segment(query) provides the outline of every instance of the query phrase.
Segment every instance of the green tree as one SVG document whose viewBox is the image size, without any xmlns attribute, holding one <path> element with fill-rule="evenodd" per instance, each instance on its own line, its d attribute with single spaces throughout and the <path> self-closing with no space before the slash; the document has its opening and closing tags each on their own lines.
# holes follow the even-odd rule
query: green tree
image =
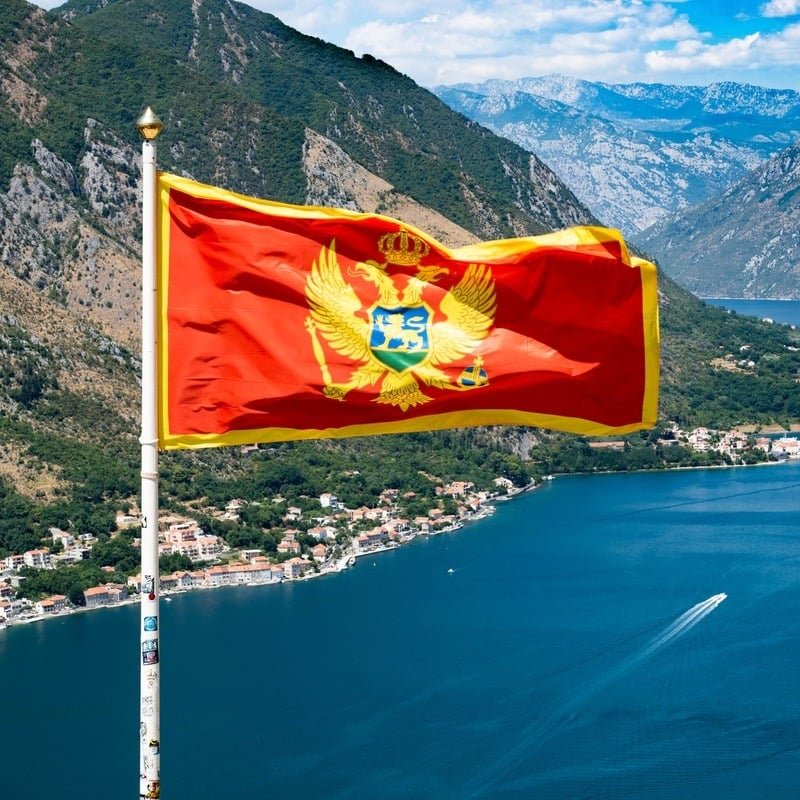
<svg viewBox="0 0 800 800">
<path fill-rule="evenodd" d="M 189 571 L 194 569 L 194 564 L 188 556 L 180 553 L 172 553 L 159 556 L 159 567 L 161 574 L 167 574 L 178 571 Z"/>
<path fill-rule="evenodd" d="M 90 560 L 99 566 L 111 566 L 121 573 L 127 575 L 132 574 L 138 570 L 141 559 L 139 551 L 135 549 L 129 539 L 120 535 L 111 538 L 101 539 L 93 544 Z"/>
</svg>

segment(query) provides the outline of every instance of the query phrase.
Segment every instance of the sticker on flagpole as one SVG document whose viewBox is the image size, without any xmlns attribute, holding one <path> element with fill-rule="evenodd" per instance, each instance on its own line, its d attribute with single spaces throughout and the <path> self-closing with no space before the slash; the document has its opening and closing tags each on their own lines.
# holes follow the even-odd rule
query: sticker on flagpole
<svg viewBox="0 0 800 800">
<path fill-rule="evenodd" d="M 159 663 L 158 640 L 149 640 L 142 642 L 142 663 L 145 665 L 151 665 Z"/>
</svg>

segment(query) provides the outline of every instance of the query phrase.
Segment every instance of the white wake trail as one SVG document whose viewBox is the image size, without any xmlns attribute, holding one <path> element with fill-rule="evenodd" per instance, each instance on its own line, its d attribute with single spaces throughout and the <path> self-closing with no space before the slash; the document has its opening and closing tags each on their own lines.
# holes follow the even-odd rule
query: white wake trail
<svg viewBox="0 0 800 800">
<path fill-rule="evenodd" d="M 664 631 L 652 640 L 641 655 L 646 656 L 683 634 L 692 628 L 721 604 L 727 598 L 727 594 L 719 593 L 694 606 L 678 618 Z"/>
<path fill-rule="evenodd" d="M 483 773 L 475 776 L 464 792 L 464 797 L 475 798 L 496 783 L 522 762 L 530 750 L 548 739 L 562 734 L 572 725 L 582 709 L 589 700 L 630 673 L 656 651 L 689 631 L 721 604 L 727 598 L 727 594 L 721 593 L 712 596 L 690 608 L 671 623 L 638 652 L 630 656 L 615 667 L 597 676 L 583 687 L 578 687 L 555 708 L 533 721 L 521 731 L 517 743 L 484 769 Z"/>
</svg>

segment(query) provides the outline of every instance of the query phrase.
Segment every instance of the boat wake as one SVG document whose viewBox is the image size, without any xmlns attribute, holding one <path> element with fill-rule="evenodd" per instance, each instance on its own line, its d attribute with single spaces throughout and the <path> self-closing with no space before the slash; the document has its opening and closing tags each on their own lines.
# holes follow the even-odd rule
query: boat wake
<svg viewBox="0 0 800 800">
<path fill-rule="evenodd" d="M 505 752 L 497 759 L 486 767 L 481 776 L 474 776 L 464 796 L 476 797 L 481 795 L 522 763 L 534 747 L 560 734 L 579 718 L 581 709 L 596 695 L 619 681 L 659 650 L 682 637 L 719 606 L 728 597 L 724 592 L 712 596 L 688 609 L 646 644 L 642 649 L 582 686 L 577 688 L 541 716 L 523 729 L 515 746 Z"/>
<path fill-rule="evenodd" d="M 696 605 L 684 613 L 659 635 L 653 639 L 641 654 L 642 658 L 649 655 L 690 630 L 715 609 L 727 598 L 727 594 L 721 593 L 715 595 Z"/>
</svg>

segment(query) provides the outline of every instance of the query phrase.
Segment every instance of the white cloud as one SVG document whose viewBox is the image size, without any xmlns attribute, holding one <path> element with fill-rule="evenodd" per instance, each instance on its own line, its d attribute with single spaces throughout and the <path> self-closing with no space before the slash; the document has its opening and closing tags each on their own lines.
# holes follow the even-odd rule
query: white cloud
<svg viewBox="0 0 800 800">
<path fill-rule="evenodd" d="M 754 69 L 768 67 L 797 66 L 800 62 L 800 23 L 786 27 L 776 34 L 764 34 L 756 33 L 717 44 L 705 44 L 698 46 L 697 41 L 680 43 L 672 50 L 652 51 L 646 54 L 646 64 L 653 72 L 690 72 L 739 68 Z"/>
<path fill-rule="evenodd" d="M 689 4 L 651 0 L 543 0 L 534 4 L 517 0 L 485 0 L 468 4 L 442 3 L 434 13 L 414 14 L 367 21 L 351 28 L 343 44 L 358 53 L 368 52 L 383 59 L 424 85 L 519 77 L 559 72 L 579 77 L 614 82 L 658 80 L 688 81 L 699 83 L 730 79 L 747 79 L 767 84 L 800 86 L 800 78 L 790 68 L 800 65 L 796 26 L 790 25 L 774 33 L 759 32 L 755 22 L 746 35 L 719 41 L 712 32 L 699 29 L 684 10 L 692 10 Z M 779 3 L 798 5 L 800 0 L 772 0 Z"/>
<path fill-rule="evenodd" d="M 672 51 L 652 51 L 646 54 L 645 60 L 648 67 L 656 72 L 673 71 L 691 71 L 699 69 L 746 66 L 752 62 L 753 53 L 761 37 L 758 32 L 743 38 L 731 40 L 720 44 L 703 46 L 695 41 L 680 42 Z"/>
<path fill-rule="evenodd" d="M 362 54 L 367 53 L 384 60 L 423 85 L 538 75 L 558 72 L 592 80 L 616 82 L 657 80 L 702 83 L 746 79 L 767 85 L 800 87 L 800 37 L 797 26 L 780 22 L 765 23 L 763 16 L 778 18 L 800 13 L 800 0 L 737 0 L 737 9 L 724 10 L 724 2 L 706 30 L 699 28 L 694 16 L 700 4 L 681 0 L 444 0 L 330 0 L 245 0 L 248 4 L 273 14 L 294 28 Z M 728 39 L 721 31 L 735 18 L 747 34 Z M 51 6 L 63 0 L 35 0 L 41 6 Z"/>
<path fill-rule="evenodd" d="M 498 0 L 454 7 L 419 17 L 400 20 L 372 20 L 352 28 L 343 44 L 357 53 L 368 52 L 385 60 L 425 85 L 558 72 L 607 80 L 633 80 L 643 78 L 646 50 L 656 44 L 692 40 L 702 41 L 703 36 L 685 16 L 663 2 L 647 3 L 637 0 L 543 0 L 535 5 L 519 0 Z"/>
<path fill-rule="evenodd" d="M 255 0 L 246 4 L 272 14 L 288 25 L 301 31 L 331 41 L 330 36 L 325 36 L 325 31 L 337 26 L 346 25 L 353 17 L 352 4 L 346 0 L 338 0 L 323 5 L 317 2 L 276 0 L 272 3 L 268 0 Z"/>
<path fill-rule="evenodd" d="M 771 1 L 761 6 L 760 13 L 765 17 L 782 17 L 800 14 L 800 0 L 769 0 Z"/>
</svg>

